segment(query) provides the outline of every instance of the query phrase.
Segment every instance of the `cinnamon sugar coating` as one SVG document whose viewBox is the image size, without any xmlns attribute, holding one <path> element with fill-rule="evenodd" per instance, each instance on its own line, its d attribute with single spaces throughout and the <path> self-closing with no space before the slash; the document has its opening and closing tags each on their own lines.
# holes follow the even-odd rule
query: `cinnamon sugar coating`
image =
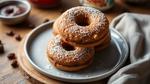
<svg viewBox="0 0 150 84">
<path fill-rule="evenodd" d="M 63 13 L 55 22 L 53 26 L 55 32 L 59 33 L 59 34 L 65 41 L 70 42 L 74 44 L 79 44 L 83 45 L 89 43 L 93 43 L 98 41 L 102 39 L 103 34 L 109 31 L 109 24 L 108 20 L 104 14 L 98 10 L 93 8 L 89 7 L 78 6 L 70 9 Z M 95 44 L 94 46 L 96 46 Z M 58 31 L 55 31 L 56 30 Z"/>
<path fill-rule="evenodd" d="M 94 48 L 90 48 L 78 47 L 74 47 L 73 45 L 74 49 L 70 50 L 63 49 L 65 48 L 63 47 L 61 38 L 58 34 L 57 36 L 49 41 L 47 50 L 48 58 L 49 58 L 55 62 L 57 64 L 65 66 L 79 66 L 84 65 L 89 61 L 93 59 L 94 53 L 95 53 Z"/>
</svg>

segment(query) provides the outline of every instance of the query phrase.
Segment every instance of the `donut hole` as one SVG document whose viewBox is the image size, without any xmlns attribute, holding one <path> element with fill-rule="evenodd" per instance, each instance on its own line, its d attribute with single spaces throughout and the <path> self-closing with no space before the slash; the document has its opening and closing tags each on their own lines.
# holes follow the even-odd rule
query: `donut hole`
<svg viewBox="0 0 150 84">
<path fill-rule="evenodd" d="M 81 15 L 77 15 L 75 18 L 75 21 L 77 25 L 82 26 L 88 26 L 90 23 L 89 17 L 84 14 L 79 14 Z"/>
<path fill-rule="evenodd" d="M 75 47 L 67 43 L 63 42 L 61 42 L 62 47 L 67 51 L 71 51 L 75 50 Z"/>
</svg>

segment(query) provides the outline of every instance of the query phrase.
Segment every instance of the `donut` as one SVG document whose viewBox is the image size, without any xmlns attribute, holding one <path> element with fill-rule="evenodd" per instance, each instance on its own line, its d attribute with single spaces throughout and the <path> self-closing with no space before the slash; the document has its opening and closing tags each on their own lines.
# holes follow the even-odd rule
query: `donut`
<svg viewBox="0 0 150 84">
<path fill-rule="evenodd" d="M 55 37 L 48 42 L 47 55 L 50 62 L 51 63 L 57 68 L 61 70 L 68 71 L 77 71 L 87 67 L 88 66 L 92 63 L 95 51 L 94 52 L 94 48 L 88 48 L 73 46 L 69 44 L 64 42 L 61 37 L 62 36 L 56 35 Z"/>
<path fill-rule="evenodd" d="M 86 47 L 90 47 L 94 46 L 99 45 L 102 37 L 108 32 L 109 32 L 109 22 L 105 15 L 101 12 L 98 10 L 94 8 L 81 6 L 77 6 L 79 7 L 74 7 L 66 11 L 58 18 L 56 20 L 53 25 L 53 29 L 55 33 L 60 35 L 64 41 L 72 45 L 77 46 Z"/>
<path fill-rule="evenodd" d="M 95 46 L 95 51 L 98 52 L 108 47 L 109 47 L 109 46 L 111 42 L 110 38 L 109 40 L 108 38 L 105 42 L 97 46 Z"/>
<path fill-rule="evenodd" d="M 54 28 L 53 29 L 52 31 L 53 35 L 58 35 L 59 33 L 57 28 L 56 27 Z"/>
<path fill-rule="evenodd" d="M 110 36 L 111 38 L 110 33 L 108 33 L 107 36 L 106 35 L 104 39 L 101 39 L 104 41 L 102 43 L 94 47 L 96 52 L 98 52 L 106 48 L 110 45 L 111 41 L 111 40 Z"/>
</svg>

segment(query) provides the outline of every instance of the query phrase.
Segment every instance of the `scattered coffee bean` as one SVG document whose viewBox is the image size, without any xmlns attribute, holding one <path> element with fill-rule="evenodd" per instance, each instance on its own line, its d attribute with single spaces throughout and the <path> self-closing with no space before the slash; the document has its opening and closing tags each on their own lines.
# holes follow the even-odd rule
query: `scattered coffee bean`
<svg viewBox="0 0 150 84">
<path fill-rule="evenodd" d="M 14 38 L 18 41 L 21 41 L 22 39 L 23 38 L 19 35 L 18 35 Z"/>
<path fill-rule="evenodd" d="M 12 31 L 8 32 L 5 34 L 9 36 L 14 36 L 16 34 Z"/>
<path fill-rule="evenodd" d="M 0 39 L 0 54 L 3 54 L 4 52 L 4 47 Z"/>
<path fill-rule="evenodd" d="M 47 22 L 51 20 L 48 19 L 46 19 L 42 22 L 45 23 Z"/>
<path fill-rule="evenodd" d="M 11 64 L 11 65 L 13 68 L 17 68 L 18 67 L 18 63 L 17 60 L 13 60 Z"/>
<path fill-rule="evenodd" d="M 17 58 L 16 57 L 15 53 L 11 53 L 7 56 L 9 60 L 13 60 Z"/>
<path fill-rule="evenodd" d="M 2 44 L 2 41 L 0 39 L 0 44 Z"/>
<path fill-rule="evenodd" d="M 3 54 L 4 52 L 4 47 L 1 43 L 0 45 L 0 54 Z"/>
</svg>

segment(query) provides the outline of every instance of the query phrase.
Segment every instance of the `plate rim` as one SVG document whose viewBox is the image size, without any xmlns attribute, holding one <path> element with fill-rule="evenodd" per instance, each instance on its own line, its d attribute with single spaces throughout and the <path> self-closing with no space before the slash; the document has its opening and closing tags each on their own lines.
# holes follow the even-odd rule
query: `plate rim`
<svg viewBox="0 0 150 84">
<path fill-rule="evenodd" d="M 69 78 L 69 79 L 65 77 L 62 77 L 50 74 L 45 71 L 35 64 L 32 60 L 28 54 L 27 47 L 28 43 L 27 45 L 29 38 L 30 40 L 30 38 L 37 30 L 46 25 L 49 25 L 54 23 L 54 20 L 51 20 L 51 21 L 44 23 L 38 26 L 34 29 L 30 31 L 25 39 L 24 46 L 23 44 L 23 49 L 25 53 L 25 55 L 30 63 L 35 69 L 41 73 L 50 77 L 53 79 L 55 79 L 67 82 L 72 82 L 77 83 L 81 82 L 79 83 L 83 82 L 81 83 L 86 82 L 90 82 L 98 80 L 105 78 L 109 76 L 113 73 L 117 71 L 125 62 L 128 56 L 129 52 L 129 47 L 127 42 L 124 36 L 116 30 L 114 28 L 110 28 L 110 30 L 111 30 L 121 37 L 125 44 L 126 48 L 127 48 L 126 53 L 123 60 L 121 61 L 123 62 L 118 61 L 120 62 L 116 64 L 112 69 L 105 73 L 100 75 L 89 77 L 84 78 L 80 79 L 76 78 L 77 79 L 71 78 Z"/>
</svg>

